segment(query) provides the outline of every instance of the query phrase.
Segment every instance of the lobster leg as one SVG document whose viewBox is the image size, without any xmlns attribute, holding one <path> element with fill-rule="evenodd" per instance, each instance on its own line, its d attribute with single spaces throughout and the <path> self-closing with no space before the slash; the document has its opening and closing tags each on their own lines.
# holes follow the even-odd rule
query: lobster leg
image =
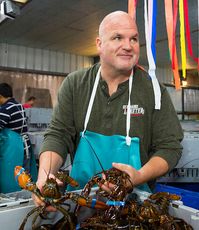
<svg viewBox="0 0 199 230">
<path fill-rule="evenodd" d="M 24 230 L 25 225 L 28 219 L 34 212 L 38 212 L 41 208 L 42 207 L 36 207 L 33 209 L 27 214 L 22 223 L 20 226 L 19 230 Z"/>
<path fill-rule="evenodd" d="M 65 221 L 63 221 L 62 226 L 61 224 L 60 229 L 64 228 L 64 225 L 67 223 L 69 223 L 69 228 L 70 226 L 69 230 L 75 230 L 75 227 L 73 223 L 70 215 L 67 210 L 66 210 L 62 207 L 58 205 L 54 205 L 55 208 L 56 206 L 56 209 L 60 211 L 64 216 Z"/>
<path fill-rule="evenodd" d="M 40 207 L 40 208 L 36 214 L 32 221 L 32 229 L 35 229 L 36 228 L 35 224 L 38 217 L 39 216 L 43 213 L 46 207 L 47 206 L 42 206 L 44 207 Z"/>
</svg>

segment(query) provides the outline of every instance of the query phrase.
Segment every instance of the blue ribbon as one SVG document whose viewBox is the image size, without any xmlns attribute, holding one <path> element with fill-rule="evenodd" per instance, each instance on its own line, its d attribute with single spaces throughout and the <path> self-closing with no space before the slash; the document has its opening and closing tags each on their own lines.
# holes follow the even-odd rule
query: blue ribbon
<svg viewBox="0 0 199 230">
<path fill-rule="evenodd" d="M 156 62 L 156 46 L 155 48 L 156 40 L 156 23 L 157 7 L 157 0 L 153 0 L 153 7 L 152 22 L 152 27 L 151 42 L 151 47 L 152 53 L 154 60 L 155 64 Z"/>
</svg>

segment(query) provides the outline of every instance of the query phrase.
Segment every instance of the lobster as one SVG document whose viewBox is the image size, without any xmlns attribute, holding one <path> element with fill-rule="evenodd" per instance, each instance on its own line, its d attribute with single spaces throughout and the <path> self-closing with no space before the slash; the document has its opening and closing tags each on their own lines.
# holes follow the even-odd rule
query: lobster
<svg viewBox="0 0 199 230">
<path fill-rule="evenodd" d="M 167 192 L 158 192 L 154 194 L 151 194 L 149 197 L 150 200 L 155 201 L 153 202 L 159 206 L 159 209 L 162 215 L 163 214 L 168 213 L 168 211 L 169 205 L 171 200 L 180 200 L 181 198 L 181 197 L 175 194 L 171 194 Z"/>
<path fill-rule="evenodd" d="M 142 204 L 138 204 L 135 200 L 129 201 L 122 211 L 122 213 L 123 217 L 128 219 L 129 221 L 129 226 L 133 226 L 136 222 L 137 223 L 137 227 L 139 226 L 141 228 L 131 228 L 134 229 L 149 229 L 154 230 L 152 229 L 163 230 L 171 230 L 169 229 L 178 230 L 182 230 L 180 229 L 189 230 L 193 230 L 193 228 L 183 220 L 169 215 L 168 210 L 169 205 L 171 200 L 179 200 L 182 198 L 181 197 L 175 194 L 171 194 L 166 192 L 159 192 L 149 196 L 148 199 L 144 200 Z"/>
<path fill-rule="evenodd" d="M 114 185 L 110 192 L 105 191 L 100 188 L 97 190 L 97 194 L 107 198 L 111 200 L 116 200 L 120 201 L 124 199 L 126 197 L 127 193 L 131 192 L 132 190 L 131 191 L 127 189 L 127 181 L 129 181 L 131 183 L 132 187 L 131 189 L 133 189 L 133 185 L 129 175 L 115 168 L 110 168 L 112 169 L 104 170 L 94 175 L 91 179 L 84 187 L 82 191 L 82 194 L 85 196 L 89 196 L 90 193 L 93 186 L 97 184 L 98 185 L 101 187 L 104 183 L 110 184 L 110 183 Z M 104 174 L 104 178 L 100 175 Z"/>
<path fill-rule="evenodd" d="M 53 206 L 58 210 L 64 215 L 64 219 L 61 224 L 63 226 L 67 223 L 69 226 L 69 230 L 75 229 L 75 224 L 71 217 L 70 210 L 70 204 L 65 204 L 68 206 L 68 210 L 64 209 L 61 205 L 65 201 L 70 199 L 72 201 L 81 206 L 85 206 L 90 208 L 101 209 L 107 209 L 108 207 L 104 202 L 95 200 L 90 197 L 85 197 L 79 194 L 71 192 L 62 192 L 56 181 L 56 179 L 47 177 L 46 182 L 40 191 L 37 186 L 32 180 L 30 174 L 26 172 L 24 168 L 20 166 L 16 166 L 14 172 L 16 180 L 21 188 L 29 191 L 36 195 L 39 199 L 45 203 L 45 206 L 36 207 L 27 214 L 20 227 L 20 230 L 23 230 L 28 219 L 33 213 L 37 213 L 34 218 L 32 224 L 32 228 L 35 229 L 35 223 L 37 219 L 40 214 L 44 213 L 46 206 Z M 55 174 L 60 180 L 64 182 L 74 186 L 78 186 L 78 183 L 68 176 L 63 174 L 63 172 Z"/>
<path fill-rule="evenodd" d="M 121 210 L 123 209 L 124 202 L 128 193 L 132 191 L 126 188 L 128 182 L 132 183 L 128 174 L 119 170 L 115 168 L 110 168 L 112 169 L 104 170 L 94 175 L 91 179 L 85 186 L 82 191 L 81 195 L 85 197 L 89 197 L 91 190 L 95 185 L 100 185 L 96 192 L 96 196 L 101 199 L 106 200 L 106 204 L 110 207 L 104 211 L 99 210 L 96 215 L 80 223 L 81 229 L 87 228 L 92 229 L 116 229 L 122 226 L 128 224 L 120 218 L 121 214 Z M 110 191 L 101 190 L 101 186 L 106 183 L 107 184 L 114 184 Z M 80 207 L 78 204 L 76 208 L 76 214 Z M 104 174 L 104 177 L 101 175 Z"/>
</svg>

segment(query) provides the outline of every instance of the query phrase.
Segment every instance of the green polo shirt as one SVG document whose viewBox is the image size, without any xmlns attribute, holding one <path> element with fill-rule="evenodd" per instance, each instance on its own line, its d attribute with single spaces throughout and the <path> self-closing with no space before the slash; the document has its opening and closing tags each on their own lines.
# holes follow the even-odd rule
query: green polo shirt
<svg viewBox="0 0 199 230">
<path fill-rule="evenodd" d="M 176 165 L 181 156 L 182 148 L 180 143 L 183 137 L 183 133 L 176 113 L 168 93 L 165 87 L 161 85 L 161 110 L 155 110 L 153 88 L 151 79 L 147 73 L 136 66 L 134 69 L 134 73 L 131 97 L 131 116 L 130 137 L 140 137 L 140 143 L 141 161 L 143 165 L 153 156 L 159 156 L 163 158 L 168 162 L 170 171 Z M 58 100 L 53 112 L 51 123 L 45 134 L 44 140 L 41 152 L 49 150 L 57 152 L 65 159 L 67 152 L 74 156 L 79 140 L 79 134 L 84 128 L 84 122 L 88 105 L 99 65 L 99 63 L 90 68 L 71 73 L 65 78 L 58 92 Z M 87 130 L 106 135 L 112 135 L 117 134 L 126 136 L 126 108 L 128 100 L 129 81 L 124 82 L 119 85 L 117 91 L 109 97 L 108 90 L 108 86 L 104 80 L 100 79 L 87 128 Z"/>
</svg>

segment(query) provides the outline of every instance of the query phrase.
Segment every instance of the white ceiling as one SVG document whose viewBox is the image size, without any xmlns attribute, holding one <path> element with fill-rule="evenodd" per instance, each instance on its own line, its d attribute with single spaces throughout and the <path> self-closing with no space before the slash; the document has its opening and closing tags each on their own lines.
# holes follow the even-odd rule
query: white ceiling
<svg viewBox="0 0 199 230">
<path fill-rule="evenodd" d="M 97 56 L 95 45 L 95 38 L 97 34 L 98 25 L 105 15 L 116 10 L 123 10 L 127 12 L 128 0 L 32 0 L 21 9 L 21 13 L 13 20 L 9 19 L 4 21 L 0 24 L 0 43 L 6 43 L 44 49 L 49 49 L 88 56 Z M 158 0 L 157 25 L 157 40 L 156 44 L 157 62 L 157 66 L 171 66 L 170 64 L 164 12 L 164 0 Z M 198 0 L 192 0 L 188 1 L 189 7 L 189 15 L 192 43 L 195 56 L 198 56 Z M 141 53 L 140 64 L 147 65 L 145 46 L 143 8 L 144 0 L 139 0 L 137 8 L 137 19 L 140 35 Z M 176 38 L 178 54 L 179 66 L 181 66 L 179 40 L 179 22 L 178 20 L 177 29 L 177 38 Z M 197 64 L 195 62 L 194 63 L 187 52 L 187 68 L 197 68 Z"/>
</svg>

